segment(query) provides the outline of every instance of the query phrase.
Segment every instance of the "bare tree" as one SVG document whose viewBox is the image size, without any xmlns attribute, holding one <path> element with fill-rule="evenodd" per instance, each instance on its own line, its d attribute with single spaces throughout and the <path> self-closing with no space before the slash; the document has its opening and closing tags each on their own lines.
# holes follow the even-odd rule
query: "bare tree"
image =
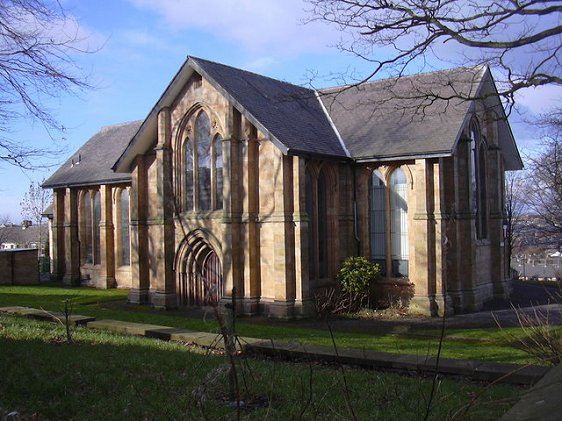
<svg viewBox="0 0 562 421">
<path fill-rule="evenodd" d="M 529 176 L 526 181 L 525 202 L 531 212 L 539 216 L 542 231 L 558 239 L 559 247 L 562 242 L 562 131 L 562 126 L 550 125 L 551 129 L 543 139 L 542 149 L 536 154 L 528 158 L 528 166 Z"/>
<path fill-rule="evenodd" d="M 7 215 L 0 215 L 0 244 L 4 243 L 8 238 L 8 232 L 6 228 L 7 227 L 12 225 L 11 218 Z"/>
<path fill-rule="evenodd" d="M 43 183 L 35 182 L 31 182 L 29 189 L 24 195 L 24 199 L 20 202 L 21 212 L 23 217 L 32 221 L 39 226 L 38 237 L 39 235 L 38 242 L 40 245 L 39 249 L 43 251 L 42 225 L 43 217 L 43 213 L 47 207 L 52 203 L 52 190 L 48 189 L 43 189 L 41 185 Z"/>
<path fill-rule="evenodd" d="M 45 155 L 48 147 L 34 147 L 23 139 L 15 139 L 11 128 L 13 123 L 22 119 L 30 119 L 41 122 L 48 132 L 59 131 L 65 129 L 57 120 L 52 112 L 45 104 L 45 100 L 89 86 L 78 70 L 73 59 L 73 54 L 87 51 L 79 47 L 78 31 L 76 23 L 66 15 L 58 1 L 42 0 L 0 0 L 0 160 L 27 169 L 35 168 L 40 165 L 35 160 Z"/>
<path fill-rule="evenodd" d="M 431 61 L 468 65 L 487 64 L 498 70 L 501 76 L 499 93 L 512 106 L 515 94 L 520 89 L 551 84 L 562 85 L 561 51 L 562 47 L 562 2 L 555 0 L 499 0 L 495 1 L 457 0 L 306 0 L 311 6 L 311 20 L 320 20 L 336 26 L 343 32 L 344 37 L 338 46 L 341 50 L 359 57 L 372 63 L 372 72 L 362 80 L 368 80 L 379 74 L 397 76 L 415 70 Z"/>
<path fill-rule="evenodd" d="M 515 248 L 519 244 L 523 233 L 522 218 L 525 209 L 524 198 L 524 178 L 522 174 L 518 172 L 507 172 L 505 183 L 505 207 L 507 227 L 506 237 L 507 249 L 506 260 L 510 262 Z"/>
</svg>

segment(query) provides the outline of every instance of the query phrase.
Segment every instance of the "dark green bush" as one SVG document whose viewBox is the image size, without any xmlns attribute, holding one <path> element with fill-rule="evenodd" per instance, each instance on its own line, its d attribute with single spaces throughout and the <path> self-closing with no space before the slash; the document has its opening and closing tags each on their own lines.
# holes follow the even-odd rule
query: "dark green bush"
<svg viewBox="0 0 562 421">
<path fill-rule="evenodd" d="M 347 311 L 357 311 L 363 306 L 368 298 L 371 284 L 380 277 L 380 267 L 363 256 L 357 257 L 349 257 L 345 259 L 338 273 L 337 278 L 342 294 L 347 302 Z"/>
</svg>

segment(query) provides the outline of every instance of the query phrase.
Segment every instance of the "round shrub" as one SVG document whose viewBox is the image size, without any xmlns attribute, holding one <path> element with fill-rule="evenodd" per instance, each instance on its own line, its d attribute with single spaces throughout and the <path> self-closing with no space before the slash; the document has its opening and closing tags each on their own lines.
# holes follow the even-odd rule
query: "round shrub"
<svg viewBox="0 0 562 421">
<path fill-rule="evenodd" d="M 346 304 L 342 306 L 349 312 L 354 312 L 359 310 L 364 304 L 369 295 L 371 283 L 378 279 L 380 275 L 380 266 L 371 262 L 366 258 L 361 256 L 359 257 L 349 257 L 345 259 L 339 271 L 337 277 L 342 293 L 340 301 Z"/>
<path fill-rule="evenodd" d="M 359 257 L 349 257 L 345 259 L 338 273 L 337 278 L 343 292 L 348 293 L 360 294 L 369 292 L 370 284 L 376 280 L 380 274 L 380 266 L 371 262 L 366 258 L 361 256 Z"/>
</svg>

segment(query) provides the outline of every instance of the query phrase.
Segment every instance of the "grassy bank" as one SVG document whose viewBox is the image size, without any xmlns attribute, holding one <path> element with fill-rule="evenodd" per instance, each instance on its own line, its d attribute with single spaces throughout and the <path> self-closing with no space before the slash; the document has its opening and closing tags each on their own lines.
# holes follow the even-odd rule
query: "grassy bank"
<svg viewBox="0 0 562 421">
<path fill-rule="evenodd" d="M 29 419 L 69 419 L 84 420 L 141 419 L 145 420 L 168 419 L 236 419 L 236 410 L 228 407 L 228 381 L 223 367 L 224 357 L 204 354 L 202 350 L 181 344 L 82 329 L 75 333 L 75 343 L 68 344 L 63 341 L 64 333 L 61 326 L 9 316 L 0 316 L 0 406 L 6 410 L 17 410 Z M 268 403 L 266 407 L 241 412 L 242 419 L 260 420 L 309 419 L 335 420 L 352 418 L 352 412 L 359 419 L 423 419 L 431 387 L 431 380 L 370 371 L 345 369 L 345 381 L 339 368 L 300 364 L 289 364 L 250 360 L 239 364 L 240 387 L 248 386 L 245 398 Z M 482 385 L 446 380 L 441 380 L 428 419 L 442 420 L 457 413 L 458 419 L 496 419 L 509 408 L 519 393 L 519 389 L 503 385 L 484 389 Z"/>
<path fill-rule="evenodd" d="M 99 319 L 111 319 L 161 325 L 208 332 L 218 332 L 218 327 L 211 312 L 205 317 L 189 317 L 184 313 L 177 311 L 162 311 L 154 310 L 147 306 L 127 306 L 124 301 L 128 292 L 124 290 L 99 290 L 87 288 L 66 288 L 49 286 L 25 287 L 0 286 L 0 306 L 10 306 L 19 305 L 59 312 L 63 307 L 63 300 L 72 298 L 74 302 L 74 313 L 93 316 Z M 537 364 L 541 363 L 513 345 L 514 338 L 522 334 L 520 329 L 512 328 L 501 331 L 495 327 L 490 329 L 452 330 L 446 332 L 441 357 L 525 364 Z M 360 333 L 349 331 L 334 331 L 337 347 L 347 347 L 424 356 L 437 354 L 440 330 L 420 330 L 413 332 Z M 305 344 L 332 346 L 332 340 L 326 326 L 321 324 L 315 329 L 299 326 L 299 322 L 291 323 L 268 322 L 252 319 L 239 319 L 237 323 L 237 332 L 242 336 L 301 342 Z"/>
</svg>

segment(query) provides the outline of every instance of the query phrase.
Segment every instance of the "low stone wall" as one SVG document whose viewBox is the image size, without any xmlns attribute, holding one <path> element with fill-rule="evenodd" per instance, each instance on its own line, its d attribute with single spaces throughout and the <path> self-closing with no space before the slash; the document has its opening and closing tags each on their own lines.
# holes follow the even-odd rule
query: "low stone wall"
<svg viewBox="0 0 562 421">
<path fill-rule="evenodd" d="M 10 250 L 0 250 L 0 285 L 30 285 L 39 283 L 38 249 L 10 249 Z"/>
</svg>

